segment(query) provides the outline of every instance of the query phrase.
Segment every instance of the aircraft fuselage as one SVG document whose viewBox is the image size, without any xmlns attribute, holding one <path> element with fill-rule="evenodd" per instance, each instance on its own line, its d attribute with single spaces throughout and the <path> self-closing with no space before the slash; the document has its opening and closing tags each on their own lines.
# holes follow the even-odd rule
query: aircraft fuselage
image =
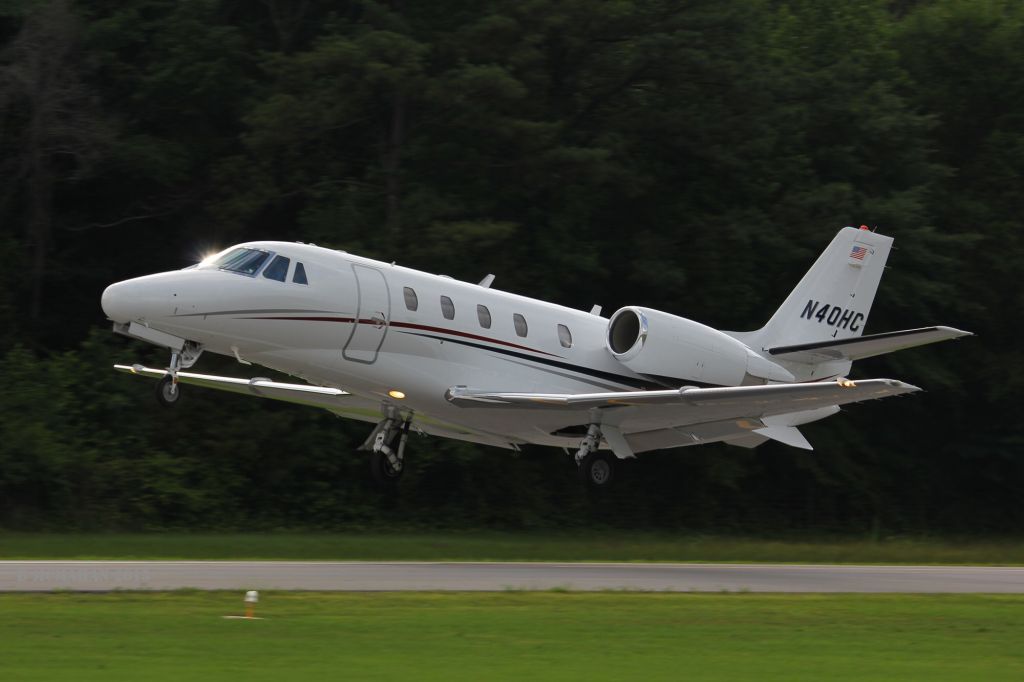
<svg viewBox="0 0 1024 682">
<path fill-rule="evenodd" d="M 239 246 L 291 259 L 283 282 L 263 276 L 267 265 L 252 275 L 203 266 L 141 277 L 112 285 L 104 294 L 103 308 L 114 322 L 136 321 L 157 330 L 202 344 L 206 351 L 231 356 L 303 379 L 315 385 L 339 387 L 368 401 L 343 415 L 375 422 L 380 418 L 380 403 L 391 403 L 430 422 L 450 436 L 496 445 L 528 442 L 560 446 L 575 446 L 580 436 L 552 436 L 552 432 L 586 421 L 585 415 L 544 415 L 527 423 L 498 409 L 468 413 L 443 399 L 450 386 L 501 387 L 507 391 L 582 393 L 662 387 L 658 383 L 627 369 L 607 352 L 604 340 L 608 319 L 590 313 L 428 273 L 310 245 L 278 242 L 250 242 Z M 294 282 L 297 263 L 302 264 L 308 284 Z M 401 401 L 390 397 L 395 390 L 406 395 Z"/>
</svg>

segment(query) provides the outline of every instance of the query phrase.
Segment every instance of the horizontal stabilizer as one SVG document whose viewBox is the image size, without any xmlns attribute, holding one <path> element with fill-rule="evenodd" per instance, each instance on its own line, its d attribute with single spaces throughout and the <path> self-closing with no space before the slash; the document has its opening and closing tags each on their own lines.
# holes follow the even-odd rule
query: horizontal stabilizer
<svg viewBox="0 0 1024 682">
<path fill-rule="evenodd" d="M 768 353 L 774 358 L 789 361 L 810 364 L 840 360 L 853 361 L 922 345 L 973 335 L 972 333 L 945 326 L 934 326 L 915 329 L 882 333 L 858 337 L 776 347 L 768 349 Z"/>
</svg>

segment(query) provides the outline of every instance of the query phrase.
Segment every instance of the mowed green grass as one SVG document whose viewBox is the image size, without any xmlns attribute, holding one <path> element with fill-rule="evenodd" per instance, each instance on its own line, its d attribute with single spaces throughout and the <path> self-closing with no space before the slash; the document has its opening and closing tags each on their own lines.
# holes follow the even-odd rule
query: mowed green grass
<svg viewBox="0 0 1024 682">
<path fill-rule="evenodd" d="M 221 616 L 241 611 L 241 593 L 0 594 L 0 680 L 325 680 L 755 680 L 1024 680 L 1024 596 L 853 596 L 619 593 L 263 593 L 257 621 L 222 620 Z"/>
<path fill-rule="evenodd" d="M 236 559 L 333 560 L 625 561 L 940 564 L 1024 565 L 1024 542 L 1017 540 L 988 541 L 897 538 L 879 541 L 840 539 L 778 540 L 657 533 L 630 533 L 619 531 L 572 533 L 498 532 L 288 533 L 206 533 L 94 534 L 0 533 L 0 559 Z"/>
</svg>

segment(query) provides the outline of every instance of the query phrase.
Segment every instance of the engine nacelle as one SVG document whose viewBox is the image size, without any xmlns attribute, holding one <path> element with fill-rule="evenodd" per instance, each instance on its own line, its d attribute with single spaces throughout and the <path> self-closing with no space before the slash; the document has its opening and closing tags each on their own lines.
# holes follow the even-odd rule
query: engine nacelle
<svg viewBox="0 0 1024 682">
<path fill-rule="evenodd" d="M 610 318 L 606 338 L 606 346 L 612 355 L 630 369 L 640 374 L 725 386 L 734 386 L 772 381 L 789 382 L 794 380 L 793 375 L 780 366 L 752 352 L 746 345 L 725 333 L 691 320 L 648 308 L 629 306 L 619 310 Z"/>
</svg>

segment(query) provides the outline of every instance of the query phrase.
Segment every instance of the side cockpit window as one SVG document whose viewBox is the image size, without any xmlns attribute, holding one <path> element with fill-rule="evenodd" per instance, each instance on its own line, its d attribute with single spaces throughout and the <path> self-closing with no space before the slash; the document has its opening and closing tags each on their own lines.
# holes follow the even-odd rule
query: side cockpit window
<svg viewBox="0 0 1024 682">
<path fill-rule="evenodd" d="M 290 259 L 283 256 L 277 256 L 266 268 L 263 273 L 263 277 L 282 282 L 286 281 L 287 276 L 290 265 Z"/>
<path fill-rule="evenodd" d="M 308 281 L 303 263 L 297 261 L 292 280 L 293 283 L 308 285 Z"/>
<path fill-rule="evenodd" d="M 230 251 L 213 262 L 210 267 L 251 276 L 255 275 L 260 268 L 270 257 L 270 253 L 261 250 L 248 248 L 238 248 Z"/>
</svg>

